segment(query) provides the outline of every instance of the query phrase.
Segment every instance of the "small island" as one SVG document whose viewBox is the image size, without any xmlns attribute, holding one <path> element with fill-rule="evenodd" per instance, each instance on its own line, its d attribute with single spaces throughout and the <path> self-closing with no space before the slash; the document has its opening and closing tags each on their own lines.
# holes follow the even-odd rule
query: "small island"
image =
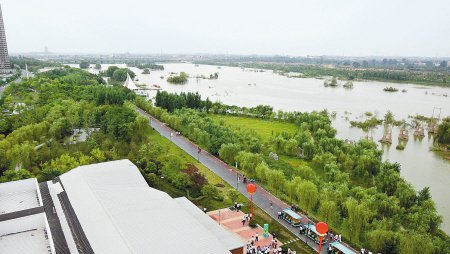
<svg viewBox="0 0 450 254">
<path fill-rule="evenodd" d="M 330 86 L 331 87 L 337 87 L 338 85 L 338 83 L 336 77 L 333 77 L 330 82 L 329 80 L 324 81 L 324 86 L 326 87 Z"/>
<path fill-rule="evenodd" d="M 393 87 L 385 87 L 383 90 L 386 92 L 398 92 L 398 89 Z"/>
<path fill-rule="evenodd" d="M 176 84 L 183 84 L 187 83 L 189 75 L 186 73 L 185 72 L 181 72 L 178 76 L 171 76 L 167 78 L 167 80 L 169 83 Z"/>
<path fill-rule="evenodd" d="M 353 87 L 353 82 L 352 81 L 348 81 L 342 86 L 347 89 L 352 89 Z"/>
</svg>

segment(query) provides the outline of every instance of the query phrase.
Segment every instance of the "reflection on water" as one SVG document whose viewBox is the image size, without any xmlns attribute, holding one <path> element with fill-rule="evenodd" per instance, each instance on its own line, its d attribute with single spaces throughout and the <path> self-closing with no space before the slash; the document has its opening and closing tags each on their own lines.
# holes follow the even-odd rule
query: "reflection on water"
<svg viewBox="0 0 450 254">
<path fill-rule="evenodd" d="M 333 124 L 338 131 L 338 137 L 344 139 L 357 140 L 366 135 L 358 128 L 351 128 L 346 116 L 351 120 L 361 120 L 361 116 L 368 111 L 375 113 L 379 118 L 383 117 L 387 110 L 391 110 L 397 119 L 404 119 L 408 121 L 408 115 L 418 114 L 431 116 L 434 107 L 442 107 L 442 116 L 450 116 L 450 98 L 442 95 L 450 95 L 450 89 L 446 88 L 422 86 L 418 85 L 377 82 L 354 82 L 354 89 L 345 89 L 341 86 L 336 88 L 324 87 L 323 80 L 291 78 L 275 74 L 271 71 L 258 72 L 254 70 L 231 67 L 220 67 L 203 65 L 197 66 L 190 64 L 164 64 L 165 71 L 153 71 L 148 75 L 141 75 L 142 70 L 131 68 L 138 75 L 139 83 L 150 85 L 156 84 L 168 92 L 199 92 L 203 98 L 209 97 L 213 101 L 220 101 L 226 104 L 251 107 L 260 104 L 272 105 L 275 110 L 296 111 L 309 111 L 326 109 L 338 112 Z M 412 135 L 413 131 L 409 131 L 410 137 L 404 151 L 398 151 L 394 148 L 398 143 L 399 128 L 394 128 L 392 134 L 392 145 L 380 147 L 384 150 L 383 159 L 398 162 L 402 165 L 402 175 L 418 189 L 429 186 L 433 197 L 436 202 L 439 213 L 444 216 L 443 229 L 450 234 L 450 203 L 446 197 L 450 190 L 450 163 L 429 150 L 433 141 L 432 137 L 425 137 L 421 140 L 415 140 Z M 186 72 L 192 77 L 203 75 L 207 77 L 211 74 L 218 72 L 220 77 L 216 80 L 190 78 L 188 83 L 184 85 L 176 85 L 168 84 L 166 80 L 170 72 L 178 73 L 182 71 Z M 382 91 L 385 86 L 391 86 L 407 92 L 389 93 Z M 380 127 L 372 132 L 374 141 L 378 141 L 382 136 L 383 129 Z M 108 65 L 102 65 L 102 69 L 107 69 Z M 151 92 L 153 97 L 157 92 Z"/>
</svg>

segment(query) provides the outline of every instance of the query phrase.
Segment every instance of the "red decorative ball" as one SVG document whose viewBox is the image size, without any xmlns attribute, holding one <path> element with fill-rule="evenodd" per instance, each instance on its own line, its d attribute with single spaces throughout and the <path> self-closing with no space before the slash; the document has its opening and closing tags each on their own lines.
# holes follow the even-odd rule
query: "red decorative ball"
<svg viewBox="0 0 450 254">
<path fill-rule="evenodd" d="M 252 183 L 248 183 L 250 184 L 247 184 L 246 188 L 248 193 L 251 195 L 256 192 L 257 187 L 256 186 L 256 185 Z"/>
<path fill-rule="evenodd" d="M 318 222 L 315 226 L 318 233 L 321 234 L 326 234 L 328 231 L 328 225 L 324 222 Z"/>
</svg>

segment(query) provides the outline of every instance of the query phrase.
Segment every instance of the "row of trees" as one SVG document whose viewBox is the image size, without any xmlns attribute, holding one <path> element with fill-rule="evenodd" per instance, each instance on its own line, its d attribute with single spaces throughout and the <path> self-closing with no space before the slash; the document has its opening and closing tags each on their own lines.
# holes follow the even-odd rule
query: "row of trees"
<svg viewBox="0 0 450 254">
<path fill-rule="evenodd" d="M 362 140 L 355 143 L 348 143 L 335 137 L 337 132 L 332 126 L 327 112 L 302 113 L 298 112 L 274 112 L 265 110 L 263 114 L 250 114 L 243 108 L 218 105 L 222 110 L 216 111 L 209 109 L 210 113 L 219 112 L 223 114 L 237 114 L 248 117 L 271 118 L 277 121 L 291 122 L 297 126 L 298 130 L 295 134 L 279 133 L 266 140 L 250 130 L 232 129 L 223 122 L 216 122 L 208 116 L 204 107 L 193 107 L 197 110 L 184 108 L 180 109 L 172 108 L 172 112 L 143 103 L 139 106 L 150 112 L 173 128 L 179 130 L 190 139 L 232 165 L 237 162 L 241 170 L 248 176 L 255 179 L 278 196 L 289 202 L 297 204 L 306 212 L 316 218 L 327 221 L 335 230 L 342 233 L 345 239 L 349 240 L 356 246 L 366 246 L 375 251 L 385 253 L 415 253 L 419 251 L 427 253 L 447 253 L 450 249 L 450 241 L 447 235 L 439 229 L 442 219 L 437 213 L 427 187 L 418 193 L 400 175 L 400 165 L 382 161 L 382 153 L 372 141 Z M 292 160 L 301 152 L 304 159 L 300 166 L 294 166 L 282 157 L 276 162 L 267 155 L 271 152 L 283 154 Z M 178 100 L 179 95 L 168 95 L 163 98 L 169 105 L 171 99 Z M 417 238 L 425 239 L 421 242 L 415 242 Z"/>
<path fill-rule="evenodd" d="M 445 145 L 450 145 L 450 117 L 446 117 L 448 118 L 444 118 L 442 122 L 438 127 L 437 138 L 438 143 Z"/>
<path fill-rule="evenodd" d="M 286 73 L 295 72 L 302 73 L 302 77 L 314 77 L 333 76 L 343 80 L 376 80 L 383 81 L 404 82 L 445 86 L 449 86 L 450 82 L 450 70 L 446 67 L 444 62 L 442 68 L 429 70 L 393 69 L 377 68 L 369 68 L 359 69 L 359 67 L 353 68 L 345 66 L 337 66 L 333 68 L 325 67 L 320 65 L 304 64 L 290 64 L 266 62 L 246 62 L 242 63 L 234 62 L 206 62 L 206 64 L 212 64 L 225 65 L 249 68 L 264 69 L 268 69 Z"/>
</svg>

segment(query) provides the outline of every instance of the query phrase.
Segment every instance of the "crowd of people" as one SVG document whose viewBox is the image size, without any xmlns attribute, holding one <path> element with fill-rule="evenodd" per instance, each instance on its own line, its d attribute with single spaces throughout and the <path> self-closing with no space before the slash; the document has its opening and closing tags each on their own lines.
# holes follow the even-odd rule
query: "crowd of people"
<svg viewBox="0 0 450 254">
<path fill-rule="evenodd" d="M 278 241 L 275 234 L 272 234 L 273 238 L 271 243 L 266 245 L 260 246 L 257 245 L 257 242 L 259 242 L 259 236 L 257 232 L 255 235 L 251 237 L 246 246 L 246 254 L 296 254 L 296 251 L 292 251 L 289 247 L 286 251 L 283 252 L 283 250 Z"/>
</svg>

